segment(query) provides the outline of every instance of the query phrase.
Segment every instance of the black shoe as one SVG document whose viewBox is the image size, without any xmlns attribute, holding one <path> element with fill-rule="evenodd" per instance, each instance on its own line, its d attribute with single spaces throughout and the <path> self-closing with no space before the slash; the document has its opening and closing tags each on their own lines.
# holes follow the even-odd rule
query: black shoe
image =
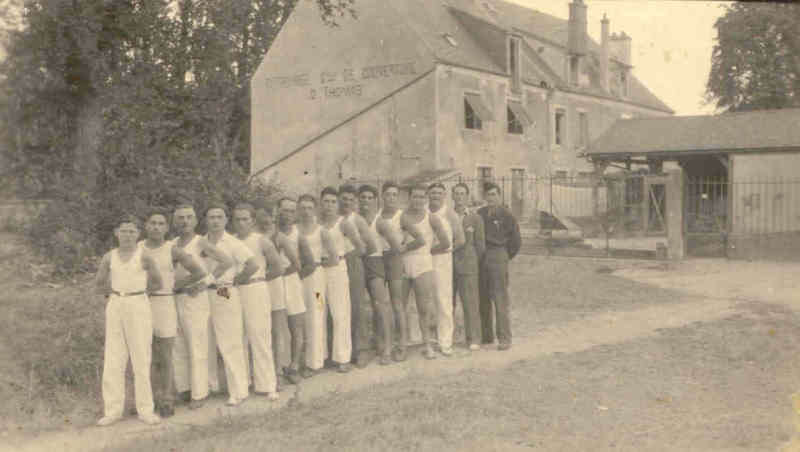
<svg viewBox="0 0 800 452">
<path fill-rule="evenodd" d="M 349 373 L 352 368 L 350 363 L 339 363 L 337 367 L 337 371 L 340 373 Z"/>
<path fill-rule="evenodd" d="M 288 368 L 284 371 L 286 372 L 286 376 L 288 380 L 290 383 L 295 385 L 299 383 L 301 381 L 301 377 L 297 370 L 296 370 Z"/>
<path fill-rule="evenodd" d="M 177 401 L 184 402 L 182 403 L 187 403 L 191 401 L 191 391 L 182 391 L 177 394 Z"/>
<path fill-rule="evenodd" d="M 161 418 L 166 418 L 170 417 L 174 415 L 174 408 L 171 404 L 165 403 L 159 407 L 158 412 Z"/>
<path fill-rule="evenodd" d="M 510 349 L 511 348 L 511 344 L 509 343 L 500 343 L 498 346 L 498 350 L 501 351 L 505 351 Z"/>
<path fill-rule="evenodd" d="M 307 379 L 313 377 L 316 373 L 315 371 L 307 367 L 303 367 L 303 369 L 301 369 L 300 374 L 303 378 Z"/>
</svg>

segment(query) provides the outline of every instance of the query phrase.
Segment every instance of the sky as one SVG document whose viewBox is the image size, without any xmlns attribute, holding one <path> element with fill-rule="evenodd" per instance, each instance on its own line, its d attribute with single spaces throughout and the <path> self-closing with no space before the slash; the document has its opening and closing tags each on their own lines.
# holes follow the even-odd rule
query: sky
<svg viewBox="0 0 800 452">
<path fill-rule="evenodd" d="M 588 7 L 588 33 L 595 41 L 600 42 L 600 22 L 605 12 L 610 22 L 610 32 L 623 32 L 632 37 L 632 60 L 634 74 L 652 91 L 679 115 L 714 114 L 714 105 L 703 105 L 705 87 L 710 69 L 711 54 L 716 34 L 713 24 L 717 18 L 723 15 L 725 2 L 645 0 L 584 0 Z M 567 20 L 569 16 L 568 0 L 507 0 Z"/>
</svg>

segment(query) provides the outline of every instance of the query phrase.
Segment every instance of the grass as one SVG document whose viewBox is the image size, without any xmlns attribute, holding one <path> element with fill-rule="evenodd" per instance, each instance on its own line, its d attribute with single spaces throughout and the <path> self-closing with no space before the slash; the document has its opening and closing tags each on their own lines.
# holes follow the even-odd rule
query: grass
<svg viewBox="0 0 800 452">
<path fill-rule="evenodd" d="M 123 450 L 276 451 L 290 450 L 331 451 L 591 450 L 595 451 L 750 450 L 775 450 L 792 435 L 790 394 L 796 390 L 800 369 L 793 355 L 800 340 L 800 315 L 786 309 L 754 304 L 744 314 L 709 323 L 696 323 L 648 337 L 616 345 L 600 345 L 578 353 L 552 355 L 535 360 L 514 362 L 508 368 L 472 370 L 456 375 L 432 378 L 413 377 L 398 383 L 373 386 L 361 391 L 332 395 L 296 407 L 219 424 L 185 433 L 138 442 Z"/>
<path fill-rule="evenodd" d="M 3 236 L 5 248 L 0 261 L 0 270 L 4 276 L 0 280 L 0 329 L 7 332 L 0 347 L 0 382 L 0 396 L 5 401 L 0 406 L 0 415 L 4 430 L 35 431 L 68 425 L 94 416 L 98 412 L 100 380 L 102 361 L 104 305 L 102 299 L 93 293 L 88 278 L 59 284 L 47 283 L 40 279 L 39 263 L 8 237 Z"/>
<path fill-rule="evenodd" d="M 8 333 L 0 344 L 0 395 L 4 401 L 0 406 L 1 431 L 35 432 L 58 427 L 90 424 L 101 412 L 101 386 L 104 316 L 104 301 L 91 290 L 91 275 L 86 275 L 80 280 L 49 285 L 40 275 L 46 273 L 35 269 L 43 264 L 24 252 L 24 247 L 0 250 L 0 289 L 4 294 L 0 299 L 0 328 Z M 553 323 L 567 321 L 607 310 L 635 309 L 649 304 L 674 302 L 681 297 L 677 293 L 653 288 L 610 275 L 602 270 L 613 262 L 598 263 L 582 260 L 551 259 L 544 257 L 519 256 L 511 267 L 512 325 L 516 337 L 531 335 Z M 456 341 L 463 341 L 461 306 L 456 309 L 457 326 Z M 423 414 L 432 422 L 447 413 L 432 407 Z M 132 405 L 132 385 L 128 384 L 128 404 Z M 14 242 L 7 235 L 1 243 Z M 374 411 L 370 416 L 384 416 Z"/>
</svg>

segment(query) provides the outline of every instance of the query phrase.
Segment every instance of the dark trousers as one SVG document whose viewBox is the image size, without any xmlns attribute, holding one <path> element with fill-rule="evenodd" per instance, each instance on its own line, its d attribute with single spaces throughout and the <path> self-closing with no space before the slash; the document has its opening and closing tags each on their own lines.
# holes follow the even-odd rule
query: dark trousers
<svg viewBox="0 0 800 452">
<path fill-rule="evenodd" d="M 501 344 L 511 344 L 512 336 L 511 332 L 510 317 L 511 302 L 508 287 L 508 255 L 505 248 L 495 247 L 488 247 L 481 263 L 479 287 L 480 295 L 480 313 L 482 329 L 482 339 L 484 343 L 493 343 L 495 338 L 493 313 L 496 320 L 497 338 Z"/>
<path fill-rule="evenodd" d="M 152 347 L 151 378 L 154 398 L 156 402 L 172 405 L 176 398 L 176 391 L 174 381 L 174 369 L 172 359 L 173 348 L 175 340 L 174 336 L 170 338 L 153 337 Z"/>
<path fill-rule="evenodd" d="M 351 254 L 345 257 L 348 270 L 349 282 L 349 288 L 351 304 L 351 332 L 353 356 L 355 359 L 360 351 L 368 350 L 370 347 L 370 334 L 372 318 L 372 308 L 366 295 L 366 279 L 364 266 L 362 258 Z"/>
<path fill-rule="evenodd" d="M 456 294 L 461 299 L 464 316 L 464 324 L 467 345 L 475 344 L 479 344 L 481 339 L 481 320 L 479 308 L 479 274 L 459 274 L 454 272 L 453 277 L 454 277 L 453 288 L 454 286 L 453 298 L 454 310 L 456 303 Z"/>
</svg>

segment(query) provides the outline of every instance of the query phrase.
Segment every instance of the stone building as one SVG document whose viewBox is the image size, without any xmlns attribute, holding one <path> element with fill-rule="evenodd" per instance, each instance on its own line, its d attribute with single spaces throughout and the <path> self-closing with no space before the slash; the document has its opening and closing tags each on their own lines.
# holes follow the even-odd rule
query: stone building
<svg viewBox="0 0 800 452">
<path fill-rule="evenodd" d="M 277 181 L 293 191 L 316 191 L 320 186 L 358 179 L 430 180 L 444 178 L 529 180 L 531 176 L 582 176 L 594 170 L 584 154 L 588 143 L 603 133 L 619 118 L 673 115 L 673 111 L 632 74 L 632 39 L 624 33 L 612 33 L 609 19 L 600 22 L 602 41 L 598 44 L 587 35 L 587 6 L 580 0 L 568 4 L 569 21 L 514 4 L 496 0 L 358 0 L 357 19 L 343 18 L 337 28 L 322 24 L 315 2 L 301 1 L 276 38 L 252 80 L 252 172 L 256 177 Z M 514 199 L 525 199 L 526 183 L 511 183 Z"/>
</svg>

